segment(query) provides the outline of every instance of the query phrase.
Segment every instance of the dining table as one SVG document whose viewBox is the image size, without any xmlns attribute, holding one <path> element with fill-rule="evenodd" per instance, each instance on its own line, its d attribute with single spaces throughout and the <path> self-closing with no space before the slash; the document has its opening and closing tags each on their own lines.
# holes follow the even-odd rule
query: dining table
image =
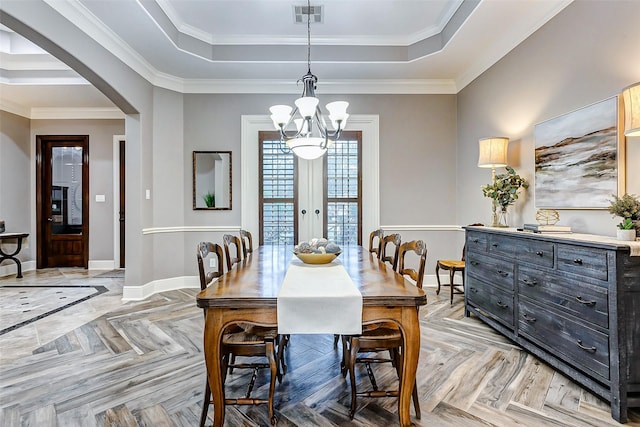
<svg viewBox="0 0 640 427">
<path fill-rule="evenodd" d="M 223 331 L 232 324 L 245 323 L 273 327 L 278 325 L 278 296 L 285 276 L 292 263 L 293 247 L 286 245 L 262 245 L 257 248 L 242 261 L 197 295 L 197 306 L 206 310 L 204 330 L 204 353 L 209 385 L 212 393 L 214 410 L 214 426 L 223 427 L 225 414 L 225 398 L 221 355 Z M 355 246 L 343 246 L 342 252 L 334 262 L 342 263 L 353 283 L 362 296 L 362 325 L 385 321 L 397 322 L 401 330 L 403 343 L 402 374 L 399 386 L 398 411 L 400 426 L 411 426 L 410 405 L 416 374 L 420 349 L 420 330 L 418 308 L 427 302 L 425 293 L 392 269 L 391 265 L 381 262 L 375 253 L 370 253 L 366 248 Z M 309 269 L 309 274 L 314 274 L 315 269 Z"/>
</svg>

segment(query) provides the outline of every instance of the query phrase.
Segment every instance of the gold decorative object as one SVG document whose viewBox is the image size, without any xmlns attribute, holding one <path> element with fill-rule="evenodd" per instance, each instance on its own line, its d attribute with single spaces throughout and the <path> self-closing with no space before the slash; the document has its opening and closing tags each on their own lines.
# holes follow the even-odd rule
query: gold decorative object
<svg viewBox="0 0 640 427">
<path fill-rule="evenodd" d="M 294 253 L 300 260 L 307 264 L 326 264 L 331 262 L 341 253 Z"/>
<path fill-rule="evenodd" d="M 539 225 L 552 225 L 556 224 L 559 220 L 559 215 L 558 211 L 551 209 L 539 209 L 536 213 L 535 218 Z"/>
</svg>

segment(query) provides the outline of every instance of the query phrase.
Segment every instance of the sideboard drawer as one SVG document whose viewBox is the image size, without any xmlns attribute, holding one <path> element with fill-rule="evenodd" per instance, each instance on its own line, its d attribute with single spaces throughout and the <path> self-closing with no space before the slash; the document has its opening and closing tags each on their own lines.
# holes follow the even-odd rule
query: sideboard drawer
<svg viewBox="0 0 640 427">
<path fill-rule="evenodd" d="M 469 230 L 466 242 L 466 246 L 465 248 L 467 252 L 471 251 L 476 252 L 483 253 L 487 252 L 487 244 L 488 240 L 486 234 L 470 231 Z"/>
<path fill-rule="evenodd" d="M 607 252 L 604 250 L 574 246 L 563 244 L 559 244 L 557 248 L 558 256 L 558 270 L 573 273 L 577 275 L 590 277 L 604 281 L 608 280 L 608 271 Z"/>
<path fill-rule="evenodd" d="M 518 241 L 515 239 L 509 237 L 494 235 L 490 235 L 489 238 L 488 247 L 489 253 L 510 257 L 514 257 Z"/>
<path fill-rule="evenodd" d="M 603 328 L 608 328 L 609 324 L 608 307 L 608 288 L 566 278 L 550 273 L 546 273 L 529 267 L 519 267 L 517 282 L 519 295 L 529 298 L 539 304 L 556 308 L 559 312 L 569 314 Z"/>
<path fill-rule="evenodd" d="M 469 278 L 465 291 L 467 295 L 467 300 L 473 305 L 479 308 L 490 316 L 513 329 L 514 325 L 514 300 L 513 293 L 504 290 L 474 278 Z"/>
<path fill-rule="evenodd" d="M 514 290 L 514 264 L 512 260 L 507 260 L 490 257 L 474 253 L 469 253 L 466 260 L 473 268 L 469 270 L 469 274 L 490 283 L 502 286 L 509 290 Z"/>
<path fill-rule="evenodd" d="M 554 256 L 555 244 L 549 242 L 535 241 L 531 240 L 525 245 L 519 245 L 516 249 L 516 258 L 520 261 L 549 268 L 553 268 L 554 264 Z"/>
<path fill-rule="evenodd" d="M 608 335 L 597 331 L 567 317 L 552 313 L 544 308 L 522 299 L 519 302 L 519 317 L 518 322 L 519 334 L 534 341 L 539 345 L 548 349 L 556 354 L 560 353 L 574 365 L 584 371 L 595 374 L 605 380 L 609 380 L 610 376 L 609 369 L 609 339 Z"/>
</svg>

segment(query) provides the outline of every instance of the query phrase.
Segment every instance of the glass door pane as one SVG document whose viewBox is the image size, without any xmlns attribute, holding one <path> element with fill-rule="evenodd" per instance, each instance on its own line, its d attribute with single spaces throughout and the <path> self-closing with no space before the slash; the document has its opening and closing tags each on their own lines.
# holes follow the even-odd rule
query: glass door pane
<svg viewBox="0 0 640 427">
<path fill-rule="evenodd" d="M 51 212 L 52 234 L 82 234 L 83 206 L 82 194 L 83 184 L 82 180 L 83 170 L 83 146 L 58 146 L 52 147 L 51 170 L 52 177 L 51 196 Z"/>
<path fill-rule="evenodd" d="M 362 202 L 361 153 L 361 132 L 344 132 L 341 137 L 328 152 L 326 156 L 325 190 L 326 194 L 325 203 L 324 236 L 340 245 L 352 245 L 361 244 Z"/>
<path fill-rule="evenodd" d="M 260 224 L 260 244 L 285 244 L 292 245 L 297 242 L 297 221 L 295 213 L 297 209 L 296 184 L 296 161 L 292 153 L 284 153 L 280 148 L 281 143 L 277 134 L 273 132 L 260 132 L 260 168 L 259 172 L 260 200 L 259 206 Z"/>
</svg>

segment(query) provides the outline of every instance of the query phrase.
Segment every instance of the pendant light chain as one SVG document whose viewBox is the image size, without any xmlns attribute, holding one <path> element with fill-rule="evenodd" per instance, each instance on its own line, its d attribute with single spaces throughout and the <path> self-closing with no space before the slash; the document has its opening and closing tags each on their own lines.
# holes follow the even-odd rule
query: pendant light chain
<svg viewBox="0 0 640 427">
<path fill-rule="evenodd" d="M 307 25 L 308 45 L 308 72 L 311 73 L 310 68 L 310 53 L 311 49 L 310 38 L 310 19 L 311 13 L 310 4 L 310 0 L 308 0 L 307 17 L 308 17 L 307 21 Z"/>
</svg>

